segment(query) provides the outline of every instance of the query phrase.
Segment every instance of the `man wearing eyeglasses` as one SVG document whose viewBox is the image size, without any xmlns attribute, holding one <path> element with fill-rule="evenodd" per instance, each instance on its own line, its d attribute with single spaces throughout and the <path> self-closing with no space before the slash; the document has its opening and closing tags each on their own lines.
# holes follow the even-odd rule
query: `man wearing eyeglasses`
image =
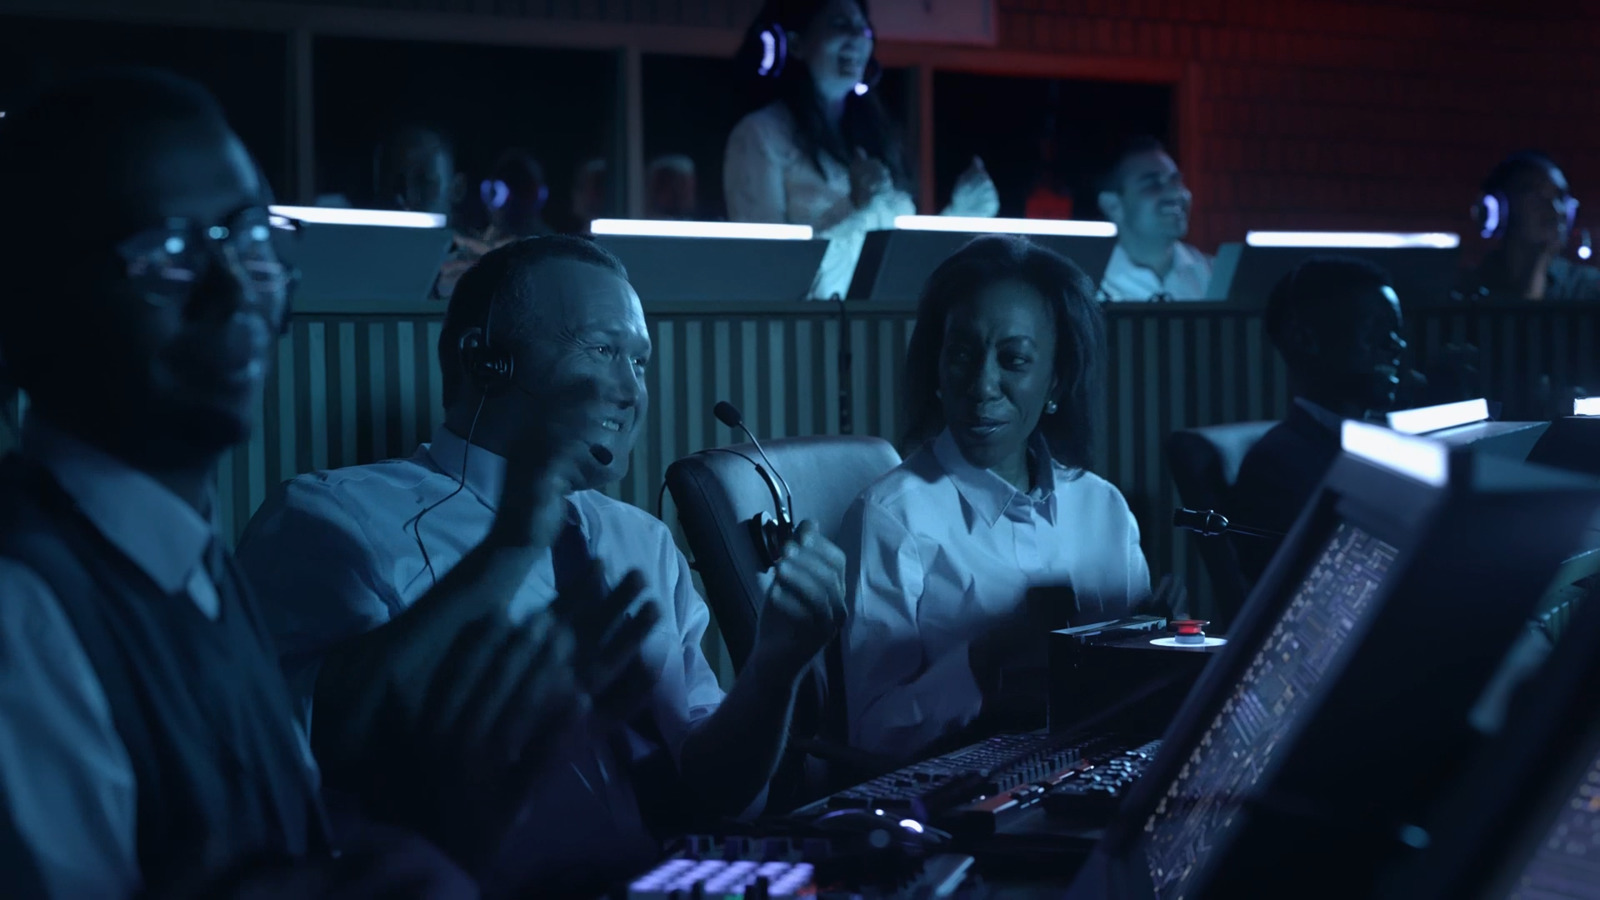
<svg viewBox="0 0 1600 900">
<path fill-rule="evenodd" d="M 1456 295 L 1462 300 L 1600 300 L 1600 269 L 1564 258 L 1579 207 L 1560 168 L 1548 156 L 1532 151 L 1513 154 L 1499 163 L 1482 182 L 1480 197 L 1472 212 L 1483 236 L 1495 242 L 1489 252 Z"/>
<path fill-rule="evenodd" d="M 202 87 L 161 73 L 136 70 L 101 74 L 54 89 L 0 124 L 0 265 L 13 274 L 0 301 L 0 348 L 7 378 L 32 399 L 20 450 L 0 463 L 0 869 L 7 897 L 235 896 L 247 886 L 255 896 L 474 896 L 477 888 L 435 851 L 415 840 L 375 847 L 372 827 L 349 831 L 325 815 L 316 765 L 298 726 L 266 627 L 231 563 L 215 524 L 214 492 L 217 464 L 228 449 L 248 438 L 292 288 L 255 164 Z M 501 628 L 493 613 L 507 577 L 520 584 L 529 556 L 558 526 L 540 524 L 562 499 L 553 486 L 507 477 L 518 489 L 489 539 L 462 561 L 472 585 L 440 588 L 415 623 L 455 648 L 410 654 L 429 727 L 389 732 L 433 765 L 452 763 L 410 811 L 457 860 L 470 867 L 476 845 L 491 845 L 516 810 L 476 784 L 538 767 L 546 732 L 563 727 L 585 704 L 570 663 L 570 636 L 560 628 Z M 449 697 L 497 697 L 467 709 Z M 401 759 L 385 769 L 392 782 L 407 775 Z"/>
</svg>

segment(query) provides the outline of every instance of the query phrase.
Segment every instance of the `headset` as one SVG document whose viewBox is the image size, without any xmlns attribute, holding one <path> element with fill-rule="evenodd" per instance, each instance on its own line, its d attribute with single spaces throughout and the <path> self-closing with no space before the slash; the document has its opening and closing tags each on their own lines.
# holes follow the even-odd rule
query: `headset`
<svg viewBox="0 0 1600 900">
<path fill-rule="evenodd" d="M 1509 200 L 1505 192 L 1506 184 L 1519 169 L 1532 164 L 1556 169 L 1554 161 L 1541 153 L 1529 151 L 1511 155 L 1498 163 L 1481 184 L 1479 197 L 1471 209 L 1472 217 L 1483 239 L 1495 239 L 1507 233 L 1510 216 Z M 1564 201 L 1567 229 L 1570 235 L 1575 224 L 1579 201 L 1569 195 Z"/>
<path fill-rule="evenodd" d="M 500 179 L 490 178 L 480 182 L 480 196 L 486 208 L 492 211 L 501 209 L 509 203 L 511 196 L 511 189 L 507 182 Z M 540 183 L 538 190 L 536 207 L 542 211 L 548 202 L 549 189 L 546 184 Z"/>
<path fill-rule="evenodd" d="M 760 77 L 776 80 L 781 76 L 789 61 L 788 31 L 781 23 L 773 21 L 759 24 L 755 31 L 755 36 L 760 45 L 760 53 L 755 73 Z M 862 96 L 881 82 L 883 71 L 876 55 L 872 54 L 868 59 L 862 78 L 855 88 L 855 95 Z M 868 25 L 868 36 L 875 41 L 875 31 Z"/>
<path fill-rule="evenodd" d="M 766 466 L 762 465 L 743 452 L 725 447 L 706 448 L 698 453 L 725 453 L 736 456 L 750 464 L 769 491 L 773 504 L 773 514 L 761 512 L 744 523 L 749 532 L 757 559 L 763 572 L 774 568 L 782 557 L 785 547 L 794 540 L 796 529 L 792 512 L 792 493 L 762 449 L 759 442 L 745 424 L 738 409 L 726 401 L 719 401 L 714 408 L 714 416 L 730 429 L 744 432 L 751 440 Z M 667 486 L 664 481 L 658 492 L 657 507 L 657 518 L 664 521 L 664 499 Z"/>
<path fill-rule="evenodd" d="M 427 514 L 455 497 L 465 489 L 473 435 L 487 399 L 512 385 L 515 368 L 514 356 L 490 343 L 490 329 L 500 292 L 498 288 L 489 298 L 481 329 L 464 333 L 459 343 L 461 358 L 471 380 L 479 389 L 480 397 L 465 437 L 458 483 L 450 493 L 421 510 L 405 524 L 410 527 L 432 582 L 436 586 L 438 579 L 420 531 L 421 521 Z"/>
</svg>

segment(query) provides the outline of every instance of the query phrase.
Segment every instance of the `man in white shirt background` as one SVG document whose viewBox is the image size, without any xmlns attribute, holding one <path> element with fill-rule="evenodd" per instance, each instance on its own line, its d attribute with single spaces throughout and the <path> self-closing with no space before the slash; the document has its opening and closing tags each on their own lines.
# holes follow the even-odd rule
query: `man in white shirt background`
<svg viewBox="0 0 1600 900">
<path fill-rule="evenodd" d="M 1101 293 L 1112 301 L 1204 300 L 1211 277 L 1211 258 L 1182 241 L 1188 231 L 1192 195 L 1184 184 L 1179 168 L 1160 143 L 1149 137 L 1129 142 L 1110 171 L 1099 197 L 1100 209 L 1118 228 L 1117 242 L 1102 279 Z"/>
<path fill-rule="evenodd" d="M 657 855 L 663 780 L 676 780 L 696 813 L 733 816 L 757 803 L 780 757 L 800 675 L 836 632 L 843 615 L 843 553 L 805 523 L 777 567 L 777 583 L 763 605 L 754 651 L 725 698 L 700 648 L 710 615 L 666 526 L 649 514 L 595 490 L 622 477 L 648 405 L 644 376 L 652 348 L 640 302 L 616 256 L 584 239 L 557 236 L 527 239 L 493 250 L 462 278 L 449 307 L 438 347 L 447 401 L 445 424 L 411 458 L 296 477 L 258 512 L 240 543 L 240 562 L 254 578 L 296 693 L 323 703 L 318 661 L 345 641 L 405 622 L 414 599 L 450 574 L 461 554 L 490 529 L 518 432 L 531 421 L 570 421 L 568 456 L 573 466 L 566 527 L 511 599 L 507 612 L 514 622 L 538 613 L 569 583 L 591 578 L 613 587 L 642 572 L 645 602 L 661 618 L 643 645 L 642 660 L 656 683 L 647 713 L 633 719 L 625 741 L 606 740 L 583 722 L 526 798 L 527 815 L 504 847 L 485 887 L 569 892 L 602 887 Z"/>
</svg>

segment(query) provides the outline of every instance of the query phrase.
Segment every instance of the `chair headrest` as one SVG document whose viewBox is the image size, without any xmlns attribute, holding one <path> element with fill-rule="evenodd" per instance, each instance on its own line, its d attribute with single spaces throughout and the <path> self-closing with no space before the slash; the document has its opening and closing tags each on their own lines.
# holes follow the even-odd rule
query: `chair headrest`
<svg viewBox="0 0 1600 900">
<path fill-rule="evenodd" d="M 1169 464 L 1174 481 L 1185 504 L 1199 508 L 1215 508 L 1224 494 L 1236 481 L 1241 464 L 1251 448 L 1277 423 L 1273 421 L 1253 421 L 1180 430 L 1172 433 L 1167 442 Z"/>
</svg>

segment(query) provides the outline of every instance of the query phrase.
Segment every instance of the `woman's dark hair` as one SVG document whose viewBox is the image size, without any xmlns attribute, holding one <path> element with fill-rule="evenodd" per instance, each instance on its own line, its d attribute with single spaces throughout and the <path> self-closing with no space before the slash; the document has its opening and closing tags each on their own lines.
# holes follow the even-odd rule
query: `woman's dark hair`
<svg viewBox="0 0 1600 900">
<path fill-rule="evenodd" d="M 825 10 L 832 0 L 767 0 L 756 20 L 752 23 L 735 57 L 736 70 L 745 85 L 744 114 L 781 101 L 794 118 L 799 148 L 820 172 L 822 154 L 828 154 L 848 167 L 859 148 L 886 166 L 898 187 L 907 188 L 909 177 L 899 135 L 875 91 L 848 95 L 837 134 L 827 126 L 824 110 L 806 63 L 790 54 L 776 77 L 760 74 L 765 52 L 761 34 L 772 27 L 788 32 L 804 32 Z M 854 0 L 870 24 L 871 20 L 867 0 Z M 869 70 L 876 68 L 875 59 L 868 63 Z"/>
<path fill-rule="evenodd" d="M 923 291 L 907 355 L 905 383 L 908 427 L 902 447 L 906 455 L 937 435 L 946 426 L 942 404 L 937 394 L 946 322 L 952 309 L 975 298 L 986 286 L 1005 281 L 1019 281 L 1030 285 L 1047 300 L 1057 337 L 1054 364 L 1058 385 L 1055 396 L 1058 412 L 1041 418 L 1038 427 L 1057 462 L 1080 472 L 1091 467 L 1094 434 L 1104 390 L 1105 333 L 1101 308 L 1094 300 L 1094 284 L 1075 263 L 1022 237 L 992 235 L 976 238 L 943 262 L 931 275 Z"/>
</svg>

